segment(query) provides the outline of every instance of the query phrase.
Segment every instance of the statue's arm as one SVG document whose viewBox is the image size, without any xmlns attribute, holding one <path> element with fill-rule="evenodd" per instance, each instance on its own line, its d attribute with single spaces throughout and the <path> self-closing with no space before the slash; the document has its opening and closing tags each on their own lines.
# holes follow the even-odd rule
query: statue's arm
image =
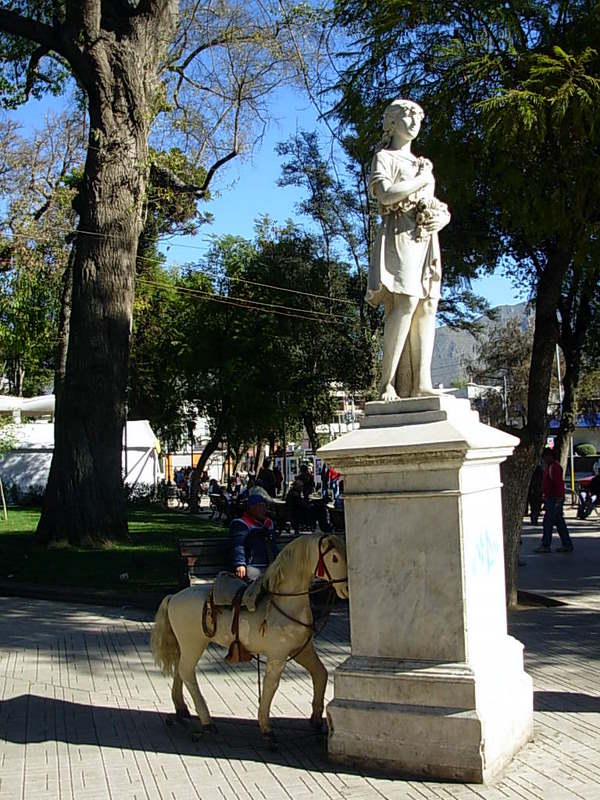
<svg viewBox="0 0 600 800">
<path fill-rule="evenodd" d="M 434 185 L 434 179 L 430 162 L 426 162 L 426 166 L 414 177 L 395 182 L 386 174 L 385 165 L 379 162 L 376 156 L 374 160 L 370 183 L 370 190 L 375 199 L 383 206 L 391 206 L 404 200 L 410 195 L 430 184 Z"/>
</svg>

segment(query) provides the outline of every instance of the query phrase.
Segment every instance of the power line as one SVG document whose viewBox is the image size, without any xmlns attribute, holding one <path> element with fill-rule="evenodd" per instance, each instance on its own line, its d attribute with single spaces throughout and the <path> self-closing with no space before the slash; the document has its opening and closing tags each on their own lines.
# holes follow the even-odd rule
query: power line
<svg viewBox="0 0 600 800">
<path fill-rule="evenodd" d="M 334 297 L 287 287 L 275 284 L 269 284 L 235 276 L 227 276 L 226 274 L 225 279 L 227 280 L 285 292 L 327 301 L 346 304 L 355 305 L 354 301 L 347 298 Z M 59 232 L 64 234 L 71 233 L 80 234 L 100 238 L 113 238 L 118 240 L 120 237 L 109 234 L 73 229 L 59 230 Z M 14 239 L 32 240 L 42 244 L 50 242 L 42 238 L 29 235 L 12 233 L 11 236 Z M 154 264 L 163 264 L 160 258 L 146 256 L 136 255 L 136 260 L 150 262 Z M 209 277 L 213 277 L 213 275 L 205 270 L 198 269 L 199 263 L 189 265 L 193 267 L 200 273 Z M 192 248 L 197 250 L 202 248 L 190 245 L 184 245 L 187 247 Z M 4 263 L 11 263 L 8 258 Z"/>
<path fill-rule="evenodd" d="M 203 299 L 253 311 L 259 311 L 276 314 L 282 316 L 315 322 L 331 322 L 335 324 L 347 324 L 347 319 L 341 315 L 327 314 L 307 309 L 302 309 L 240 298 L 226 297 L 184 287 L 179 287 L 139 278 L 139 282 L 158 288 L 164 288 L 173 290 L 179 293 L 198 297 Z"/>
</svg>

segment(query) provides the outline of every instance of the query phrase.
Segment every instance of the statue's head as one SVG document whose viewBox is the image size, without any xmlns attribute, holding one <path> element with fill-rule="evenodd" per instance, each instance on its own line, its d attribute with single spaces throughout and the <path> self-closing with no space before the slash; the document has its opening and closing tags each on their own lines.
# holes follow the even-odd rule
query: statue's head
<svg viewBox="0 0 600 800">
<path fill-rule="evenodd" d="M 387 133 L 392 131 L 396 119 L 400 116 L 407 112 L 422 120 L 424 117 L 424 111 L 416 102 L 406 99 L 396 99 L 389 104 L 384 111 L 383 120 L 383 130 Z"/>
<path fill-rule="evenodd" d="M 412 138 L 418 134 L 421 122 L 424 117 L 424 111 L 418 104 L 413 101 L 406 99 L 396 99 L 385 108 L 382 125 L 384 133 L 379 149 L 389 146 L 393 134 L 399 122 L 402 118 L 410 117 L 412 119 L 414 136 Z"/>
</svg>

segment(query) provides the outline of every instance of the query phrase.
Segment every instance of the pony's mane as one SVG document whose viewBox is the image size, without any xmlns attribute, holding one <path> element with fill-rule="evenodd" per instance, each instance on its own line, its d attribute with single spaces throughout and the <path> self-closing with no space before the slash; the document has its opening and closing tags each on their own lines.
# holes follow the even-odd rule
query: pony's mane
<svg viewBox="0 0 600 800">
<path fill-rule="evenodd" d="M 300 571 L 311 556 L 311 550 L 324 534 L 309 534 L 300 536 L 285 546 L 267 569 L 261 579 L 261 586 L 268 591 L 278 591 L 282 583 L 293 569 Z M 345 542 L 340 536 L 329 534 L 324 537 L 323 546 L 324 551 L 330 543 L 345 556 Z M 316 566 L 316 562 L 309 567 L 313 570 Z"/>
</svg>

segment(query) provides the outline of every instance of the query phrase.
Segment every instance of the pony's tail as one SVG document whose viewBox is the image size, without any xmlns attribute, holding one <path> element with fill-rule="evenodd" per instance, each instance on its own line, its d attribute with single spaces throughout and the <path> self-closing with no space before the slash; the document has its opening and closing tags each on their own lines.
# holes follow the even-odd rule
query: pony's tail
<svg viewBox="0 0 600 800">
<path fill-rule="evenodd" d="M 161 670 L 164 675 L 174 675 L 180 658 L 180 648 L 170 623 L 168 615 L 168 604 L 172 595 L 167 595 L 162 601 L 155 616 L 155 620 L 151 636 L 151 649 L 155 663 Z"/>
</svg>

